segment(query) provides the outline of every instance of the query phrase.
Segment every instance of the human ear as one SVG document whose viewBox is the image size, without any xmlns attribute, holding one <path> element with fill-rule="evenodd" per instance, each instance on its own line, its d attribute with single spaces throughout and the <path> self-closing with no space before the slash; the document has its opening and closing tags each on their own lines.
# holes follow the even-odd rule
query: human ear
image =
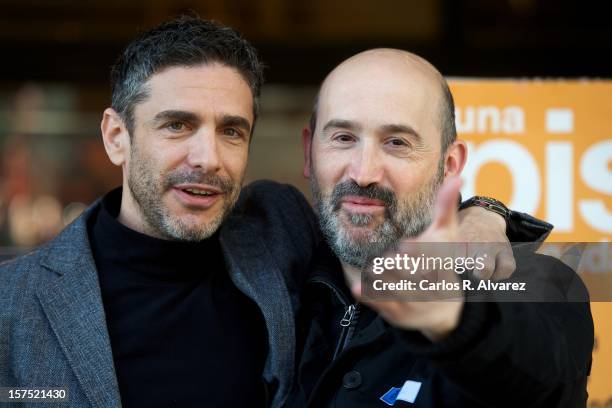
<svg viewBox="0 0 612 408">
<path fill-rule="evenodd" d="M 444 177 L 459 176 L 463 169 L 467 160 L 467 146 L 465 142 L 461 140 L 457 140 L 450 146 L 449 146 L 445 154 L 444 171 Z"/>
<path fill-rule="evenodd" d="M 305 178 L 310 178 L 311 158 L 311 149 L 312 139 L 313 135 L 308 124 L 302 129 L 302 141 L 304 152 L 304 163 L 303 174 Z"/>
<path fill-rule="evenodd" d="M 130 146 L 130 136 L 122 118 L 120 116 L 113 108 L 107 108 L 104 112 L 100 127 L 104 145 L 106 152 L 111 162 L 117 166 L 122 166 L 126 161 Z"/>
</svg>

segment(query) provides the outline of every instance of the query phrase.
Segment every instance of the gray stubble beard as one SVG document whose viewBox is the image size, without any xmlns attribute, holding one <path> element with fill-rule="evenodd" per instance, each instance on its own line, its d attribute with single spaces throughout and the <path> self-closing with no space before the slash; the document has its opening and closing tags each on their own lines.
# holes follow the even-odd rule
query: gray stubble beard
<svg viewBox="0 0 612 408">
<path fill-rule="evenodd" d="M 436 176 L 410 199 L 398 203 L 393 192 L 387 189 L 377 186 L 366 195 L 372 198 L 381 198 L 389 204 L 385 210 L 384 221 L 367 234 L 367 238 L 353 237 L 348 229 L 344 227 L 341 218 L 341 210 L 338 200 L 342 198 L 333 193 L 339 190 L 347 190 L 355 192 L 362 189 L 358 186 L 345 186 L 349 181 L 342 182 L 335 186 L 331 194 L 326 196 L 321 192 L 314 169 L 311 168 L 310 186 L 313 194 L 314 205 L 317 212 L 320 228 L 332 250 L 341 261 L 362 270 L 371 259 L 395 248 L 402 239 L 419 236 L 431 223 L 437 192 L 443 180 L 444 168 L 441 162 Z M 370 214 L 353 214 L 345 211 L 347 220 L 353 227 L 366 227 L 374 220 L 374 216 Z M 383 199 L 390 196 L 394 197 L 389 200 Z"/>
<path fill-rule="evenodd" d="M 149 226 L 165 239 L 192 242 L 197 242 L 208 238 L 216 232 L 235 205 L 240 191 L 241 182 L 237 184 L 228 179 L 215 175 L 203 173 L 199 171 L 187 172 L 178 170 L 164 176 L 160 174 L 158 178 L 154 176 L 144 159 L 139 157 L 138 148 L 133 144 L 129 166 L 128 187 L 137 204 L 138 210 Z M 200 183 L 212 185 L 223 191 L 227 198 L 220 215 L 209 222 L 200 224 L 195 227 L 189 225 L 178 217 L 173 217 L 169 210 L 163 205 L 162 194 L 173 186 L 180 183 Z"/>
</svg>

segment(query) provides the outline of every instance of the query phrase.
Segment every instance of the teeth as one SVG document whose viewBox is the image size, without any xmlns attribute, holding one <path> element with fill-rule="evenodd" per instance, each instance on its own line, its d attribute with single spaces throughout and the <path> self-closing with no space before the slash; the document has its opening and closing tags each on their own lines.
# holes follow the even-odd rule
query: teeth
<svg viewBox="0 0 612 408">
<path fill-rule="evenodd" d="M 193 194 L 207 196 L 212 195 L 213 193 L 206 191 L 197 189 L 193 189 L 189 188 L 184 190 Z"/>
</svg>

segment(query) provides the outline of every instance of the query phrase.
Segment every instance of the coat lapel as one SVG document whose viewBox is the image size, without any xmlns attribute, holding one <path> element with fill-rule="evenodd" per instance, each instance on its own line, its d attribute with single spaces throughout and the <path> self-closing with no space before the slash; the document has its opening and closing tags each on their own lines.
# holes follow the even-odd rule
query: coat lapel
<svg viewBox="0 0 612 408">
<path fill-rule="evenodd" d="M 37 295 L 53 330 L 84 392 L 94 407 L 104 408 L 121 406 L 118 387 L 97 274 L 88 239 L 86 224 L 86 219 L 91 215 L 91 208 L 62 232 L 48 247 L 46 255 L 41 262 L 43 267 L 52 270 L 56 274 L 49 274 L 48 280 L 37 287 Z"/>
<path fill-rule="evenodd" d="M 288 387 L 292 384 L 294 371 L 295 341 L 295 329 L 294 316 L 289 293 L 281 272 L 276 264 L 272 261 L 272 256 L 260 238 L 260 234 L 253 226 L 255 224 L 237 216 L 228 218 L 221 229 L 221 244 L 231 278 L 236 286 L 258 305 L 266 322 L 268 335 L 269 353 L 264 374 L 268 382 L 274 383 L 278 387 L 275 391 L 271 406 L 281 406 L 289 391 Z"/>
</svg>

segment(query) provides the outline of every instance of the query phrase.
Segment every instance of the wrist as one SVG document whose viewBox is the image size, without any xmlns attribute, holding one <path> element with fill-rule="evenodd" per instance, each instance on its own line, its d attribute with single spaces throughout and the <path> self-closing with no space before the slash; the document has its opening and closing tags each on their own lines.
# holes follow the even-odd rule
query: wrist
<svg viewBox="0 0 612 408">
<path fill-rule="evenodd" d="M 484 217 L 490 220 L 494 224 L 498 226 L 504 232 L 507 228 L 507 224 L 506 219 L 501 214 L 487 210 L 486 208 L 474 206 L 462 209 L 459 213 L 460 219 L 470 216 L 476 217 L 480 219 Z"/>
<path fill-rule="evenodd" d="M 492 217 L 498 222 L 502 222 L 504 223 L 499 225 L 502 226 L 504 231 L 506 230 L 510 215 L 510 210 L 501 202 L 492 198 L 480 196 L 474 196 L 459 205 L 460 212 L 467 211 L 479 207 L 485 211 L 492 214 L 498 215 L 498 217 Z"/>
</svg>

